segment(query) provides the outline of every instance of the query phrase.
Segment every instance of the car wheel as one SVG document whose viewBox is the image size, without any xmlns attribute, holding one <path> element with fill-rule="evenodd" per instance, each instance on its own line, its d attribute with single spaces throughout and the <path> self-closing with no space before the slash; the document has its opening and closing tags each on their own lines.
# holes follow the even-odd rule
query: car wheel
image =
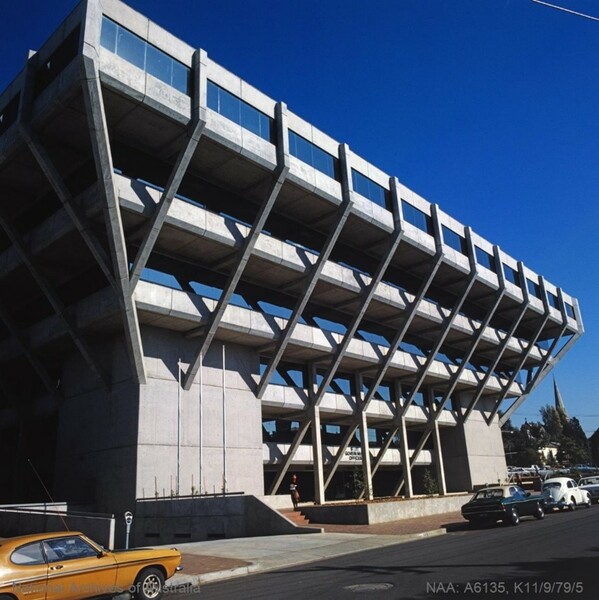
<svg viewBox="0 0 599 600">
<path fill-rule="evenodd" d="M 569 511 L 573 511 L 576 510 L 576 502 L 574 498 L 572 497 L 570 502 L 568 505 L 568 507 Z"/>
<path fill-rule="evenodd" d="M 509 524 L 516 526 L 519 524 L 520 520 L 520 516 L 518 511 L 516 507 L 512 507 L 510 511 L 510 513 L 508 519 Z"/>
<path fill-rule="evenodd" d="M 135 582 L 135 590 L 134 597 L 138 600 L 158 600 L 163 596 L 164 581 L 164 577 L 161 571 L 155 568 L 147 568 L 140 572 Z"/>
<path fill-rule="evenodd" d="M 541 504 L 537 504 L 536 511 L 535 509 L 534 515 L 536 519 L 540 520 L 544 519 L 545 515 L 545 512 Z"/>
</svg>

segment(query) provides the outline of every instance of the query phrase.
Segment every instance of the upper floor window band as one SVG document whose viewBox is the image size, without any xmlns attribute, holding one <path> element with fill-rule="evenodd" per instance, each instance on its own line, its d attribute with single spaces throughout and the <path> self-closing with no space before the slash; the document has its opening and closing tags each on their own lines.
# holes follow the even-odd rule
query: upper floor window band
<svg viewBox="0 0 599 600">
<path fill-rule="evenodd" d="M 211 81 L 208 81 L 208 95 L 207 104 L 209 108 L 269 142 L 273 143 L 273 132 L 272 119 L 265 114 Z"/>
<path fill-rule="evenodd" d="M 104 16 L 102 20 L 101 41 L 101 46 L 139 68 L 186 95 L 191 95 L 190 75 L 191 71 L 188 67 L 113 21 Z"/>
</svg>

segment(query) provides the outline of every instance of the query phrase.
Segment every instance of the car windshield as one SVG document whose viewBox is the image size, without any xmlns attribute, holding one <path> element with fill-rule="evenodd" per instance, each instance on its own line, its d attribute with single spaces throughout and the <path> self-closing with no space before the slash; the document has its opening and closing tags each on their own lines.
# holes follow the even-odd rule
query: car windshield
<svg viewBox="0 0 599 600">
<path fill-rule="evenodd" d="M 476 500 L 494 498 L 502 498 L 504 494 L 502 488 L 493 488 L 489 489 L 481 490 L 475 495 L 473 499 Z"/>
<path fill-rule="evenodd" d="M 551 482 L 543 484 L 543 490 L 554 489 L 558 489 L 561 487 L 561 483 L 557 482 Z"/>
</svg>

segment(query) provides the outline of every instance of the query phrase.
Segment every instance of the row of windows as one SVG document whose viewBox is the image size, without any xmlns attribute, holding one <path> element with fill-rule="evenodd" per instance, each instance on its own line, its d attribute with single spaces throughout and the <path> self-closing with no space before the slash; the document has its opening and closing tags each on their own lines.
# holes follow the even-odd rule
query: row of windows
<svg viewBox="0 0 599 600">
<path fill-rule="evenodd" d="M 108 50 L 174 88 L 185 94 L 190 95 L 190 69 L 186 66 L 149 43 L 106 17 L 102 18 L 101 45 Z"/>
<path fill-rule="evenodd" d="M 190 69 L 136 35 L 106 17 L 102 18 L 101 45 L 112 52 L 171 86 L 186 94 L 190 93 Z M 273 119 L 209 80 L 207 104 L 209 108 L 269 142 L 274 143 L 274 128 Z M 289 130 L 290 154 L 335 180 L 340 180 L 338 159 L 293 131 Z M 76 54 L 80 28 L 76 28 L 63 42 L 39 70 L 36 76 L 36 95 L 46 87 Z M 389 209 L 389 191 L 353 168 L 351 172 L 353 191 L 382 207 Z M 431 216 L 402 199 L 402 209 L 404 220 L 429 235 L 433 235 L 433 225 Z M 466 239 L 443 224 L 442 229 L 443 240 L 445 244 L 464 255 L 468 253 Z M 17 119 L 19 100 L 17 95 L 5 107 L 0 114 L 0 135 Z M 475 254 L 478 264 L 496 273 L 495 261 L 492 255 L 475 246 Z M 502 264 L 506 280 L 520 288 L 521 284 L 519 272 L 507 265 Z M 526 285 L 530 293 L 537 298 L 542 299 L 541 287 L 536 283 L 527 278 Z M 549 303 L 554 308 L 559 308 L 559 300 L 555 295 L 548 293 Z M 574 319 L 574 307 L 566 303 L 566 313 Z"/>
</svg>

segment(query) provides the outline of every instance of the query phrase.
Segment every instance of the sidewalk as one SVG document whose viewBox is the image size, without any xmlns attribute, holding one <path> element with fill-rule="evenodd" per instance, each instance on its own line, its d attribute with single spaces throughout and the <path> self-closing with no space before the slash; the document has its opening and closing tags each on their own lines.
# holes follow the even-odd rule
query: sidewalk
<svg viewBox="0 0 599 600">
<path fill-rule="evenodd" d="M 448 513 L 373 525 L 335 525 L 310 523 L 311 526 L 324 528 L 324 533 L 286 535 L 228 539 L 187 543 L 177 545 L 182 554 L 183 570 L 167 582 L 169 587 L 196 585 L 245 575 L 294 566 L 343 555 L 443 534 L 448 530 L 456 530 L 466 526 L 459 512 Z"/>
</svg>

